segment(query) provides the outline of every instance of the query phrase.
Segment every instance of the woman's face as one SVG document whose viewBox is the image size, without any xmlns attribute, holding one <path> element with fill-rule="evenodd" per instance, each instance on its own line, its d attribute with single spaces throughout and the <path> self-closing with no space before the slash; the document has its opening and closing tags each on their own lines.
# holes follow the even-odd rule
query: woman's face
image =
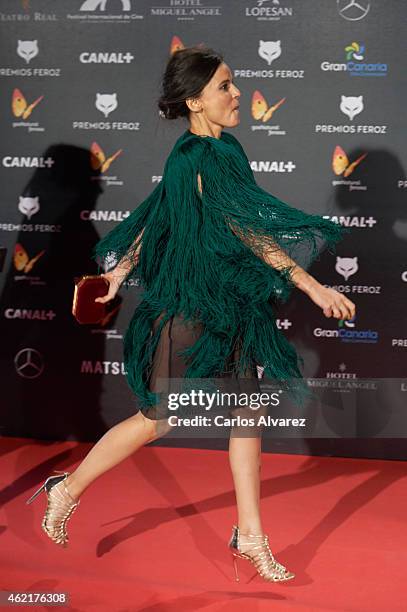
<svg viewBox="0 0 407 612">
<path fill-rule="evenodd" d="M 207 121 L 222 127 L 234 127 L 240 123 L 240 114 L 237 108 L 239 104 L 240 91 L 233 83 L 233 77 L 229 68 L 226 63 L 221 63 L 211 79 L 206 85 L 197 101 L 197 106 L 198 114 Z M 190 117 L 195 113 L 190 113 Z"/>
</svg>

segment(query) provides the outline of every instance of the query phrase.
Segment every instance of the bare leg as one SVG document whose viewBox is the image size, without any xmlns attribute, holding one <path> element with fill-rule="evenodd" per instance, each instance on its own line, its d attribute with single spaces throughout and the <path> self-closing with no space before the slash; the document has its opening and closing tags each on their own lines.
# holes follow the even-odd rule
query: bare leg
<svg viewBox="0 0 407 612">
<path fill-rule="evenodd" d="M 244 551 L 250 555 L 250 543 L 253 543 L 253 538 L 248 538 L 244 534 L 262 535 L 263 531 L 260 510 L 260 499 L 262 434 L 263 426 L 257 426 L 249 428 L 235 426 L 231 428 L 229 443 L 229 460 L 234 482 L 238 518 L 237 523 L 240 533 L 240 543 L 245 543 Z M 241 389 L 249 393 L 258 389 L 257 371 L 253 370 L 247 379 L 240 380 Z M 251 417 L 258 417 L 268 412 L 264 406 L 254 412 L 244 407 L 233 411 L 232 416 Z"/>
<path fill-rule="evenodd" d="M 122 421 L 105 433 L 90 451 L 75 471 L 65 481 L 72 498 L 77 499 L 94 480 L 129 456 L 142 446 L 162 436 L 171 429 L 165 419 L 156 420 L 146 418 L 140 410 L 137 414 Z M 150 390 L 156 392 L 165 391 L 165 385 L 162 389 L 160 378 L 169 379 L 172 373 L 169 369 L 169 363 L 173 362 L 173 367 L 175 375 L 185 367 L 180 358 L 174 357 L 171 349 L 172 345 L 174 350 L 182 346 L 183 335 L 180 330 L 178 318 L 174 322 L 172 317 L 162 329 L 158 345 L 153 359 L 149 382 Z M 163 312 L 155 319 L 152 329 L 156 330 L 165 313 Z M 152 409 L 152 415 L 156 411 Z"/>
<path fill-rule="evenodd" d="M 245 541 L 243 533 L 258 535 L 263 534 L 262 524 L 260 512 L 260 483 L 262 439 L 263 425 L 247 426 L 247 427 L 236 425 L 231 428 L 229 443 L 229 461 L 233 477 L 237 505 L 238 523 L 241 542 Z M 234 384 L 239 391 L 246 393 L 248 397 L 261 391 L 257 377 L 257 370 L 255 366 L 246 371 L 243 377 L 234 380 Z M 242 406 L 231 411 L 230 417 L 255 418 L 267 415 L 267 407 L 262 406 L 254 411 L 249 406 Z M 237 343 L 233 357 L 236 362 L 240 355 L 240 343 Z M 247 537 L 246 541 L 250 541 Z"/>
<path fill-rule="evenodd" d="M 276 560 L 268 544 L 268 536 L 263 533 L 260 514 L 260 480 L 261 458 L 261 436 L 240 437 L 236 435 L 230 438 L 229 455 L 235 485 L 237 504 L 239 534 L 238 538 L 239 548 L 246 555 L 251 557 L 258 573 L 267 580 L 278 581 L 285 581 L 294 578 L 295 574 L 290 571 Z M 258 537 L 251 538 L 246 534 L 251 534 Z"/>
<path fill-rule="evenodd" d="M 261 460 L 261 436 L 253 437 L 235 437 L 231 436 L 229 442 L 229 460 L 234 482 L 237 505 L 238 519 L 238 525 L 241 533 L 263 534 L 260 512 L 260 482 Z M 241 537 L 243 541 L 243 535 Z"/>
<path fill-rule="evenodd" d="M 92 482 L 101 475 L 122 461 L 142 446 L 156 439 L 165 433 L 162 422 L 159 427 L 160 434 L 157 433 L 156 421 L 148 419 L 140 411 L 135 415 L 128 418 L 117 424 L 107 431 L 92 448 L 74 472 L 69 475 L 65 482 L 72 497 L 76 500 Z"/>
</svg>

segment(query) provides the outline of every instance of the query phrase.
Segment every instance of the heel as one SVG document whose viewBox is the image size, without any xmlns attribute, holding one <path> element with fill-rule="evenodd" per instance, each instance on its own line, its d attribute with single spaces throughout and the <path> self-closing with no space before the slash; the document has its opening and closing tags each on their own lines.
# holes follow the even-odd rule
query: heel
<svg viewBox="0 0 407 612">
<path fill-rule="evenodd" d="M 236 581 L 239 581 L 237 566 L 237 558 L 243 559 L 249 561 L 255 568 L 258 574 L 266 581 L 279 582 L 284 582 L 294 578 L 295 574 L 290 571 L 276 560 L 269 546 L 268 537 L 266 534 L 251 534 L 249 533 L 241 534 L 250 540 L 246 542 L 242 542 L 240 538 L 240 532 L 238 525 L 233 525 L 232 534 L 228 545 L 233 557 L 235 571 Z M 249 549 L 242 550 L 242 546 L 249 546 Z"/>
<path fill-rule="evenodd" d="M 45 483 L 43 483 L 39 489 L 26 501 L 26 504 L 30 504 L 44 489 L 45 491 Z"/>
<path fill-rule="evenodd" d="M 232 553 L 232 558 L 234 566 L 235 575 L 236 581 L 239 581 L 238 571 L 237 564 L 237 556 Z"/>
<path fill-rule="evenodd" d="M 26 502 L 26 504 L 28 504 L 32 503 L 41 492 L 46 490 L 48 482 L 56 478 L 51 476 L 51 477 L 47 478 L 46 480 L 40 487 Z M 66 472 L 61 471 L 57 470 L 54 470 L 54 473 L 64 474 L 64 475 L 68 473 Z"/>
</svg>

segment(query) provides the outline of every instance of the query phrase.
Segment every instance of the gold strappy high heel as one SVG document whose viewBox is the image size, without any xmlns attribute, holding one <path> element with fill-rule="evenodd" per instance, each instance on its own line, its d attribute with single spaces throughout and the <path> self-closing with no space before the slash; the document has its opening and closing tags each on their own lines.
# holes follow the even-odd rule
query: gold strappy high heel
<svg viewBox="0 0 407 612">
<path fill-rule="evenodd" d="M 233 524 L 232 535 L 228 545 L 231 552 L 235 571 L 236 581 L 239 581 L 237 566 L 237 558 L 249 560 L 255 567 L 258 573 L 267 581 L 279 582 L 289 580 L 295 577 L 295 574 L 289 571 L 275 559 L 269 547 L 267 535 L 240 534 L 252 539 L 248 542 L 241 542 L 239 537 L 240 533 L 239 528 Z M 252 555 L 242 551 L 242 547 L 247 545 L 250 546 L 250 551 L 255 550 L 260 551 Z"/>
<path fill-rule="evenodd" d="M 66 547 L 68 542 L 68 536 L 66 528 L 66 524 L 74 511 L 79 504 L 81 500 L 74 500 L 69 493 L 65 483 L 63 482 L 64 492 L 55 486 L 59 483 L 66 480 L 70 472 L 53 471 L 64 475 L 60 476 L 49 476 L 41 486 L 25 503 L 29 504 L 44 490 L 47 495 L 47 505 L 41 526 L 44 532 L 56 543 Z"/>
</svg>

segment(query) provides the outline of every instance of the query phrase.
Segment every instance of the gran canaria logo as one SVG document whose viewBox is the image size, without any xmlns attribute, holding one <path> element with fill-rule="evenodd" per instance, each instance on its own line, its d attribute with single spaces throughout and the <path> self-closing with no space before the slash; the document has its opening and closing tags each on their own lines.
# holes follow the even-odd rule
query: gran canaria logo
<svg viewBox="0 0 407 612">
<path fill-rule="evenodd" d="M 323 61 L 320 67 L 323 72 L 346 72 L 353 77 L 380 77 L 387 76 L 388 70 L 388 64 L 381 62 L 374 62 L 370 63 L 365 61 L 366 48 L 364 44 L 355 41 L 344 47 L 345 56 L 346 62 L 333 62 Z"/>
</svg>

